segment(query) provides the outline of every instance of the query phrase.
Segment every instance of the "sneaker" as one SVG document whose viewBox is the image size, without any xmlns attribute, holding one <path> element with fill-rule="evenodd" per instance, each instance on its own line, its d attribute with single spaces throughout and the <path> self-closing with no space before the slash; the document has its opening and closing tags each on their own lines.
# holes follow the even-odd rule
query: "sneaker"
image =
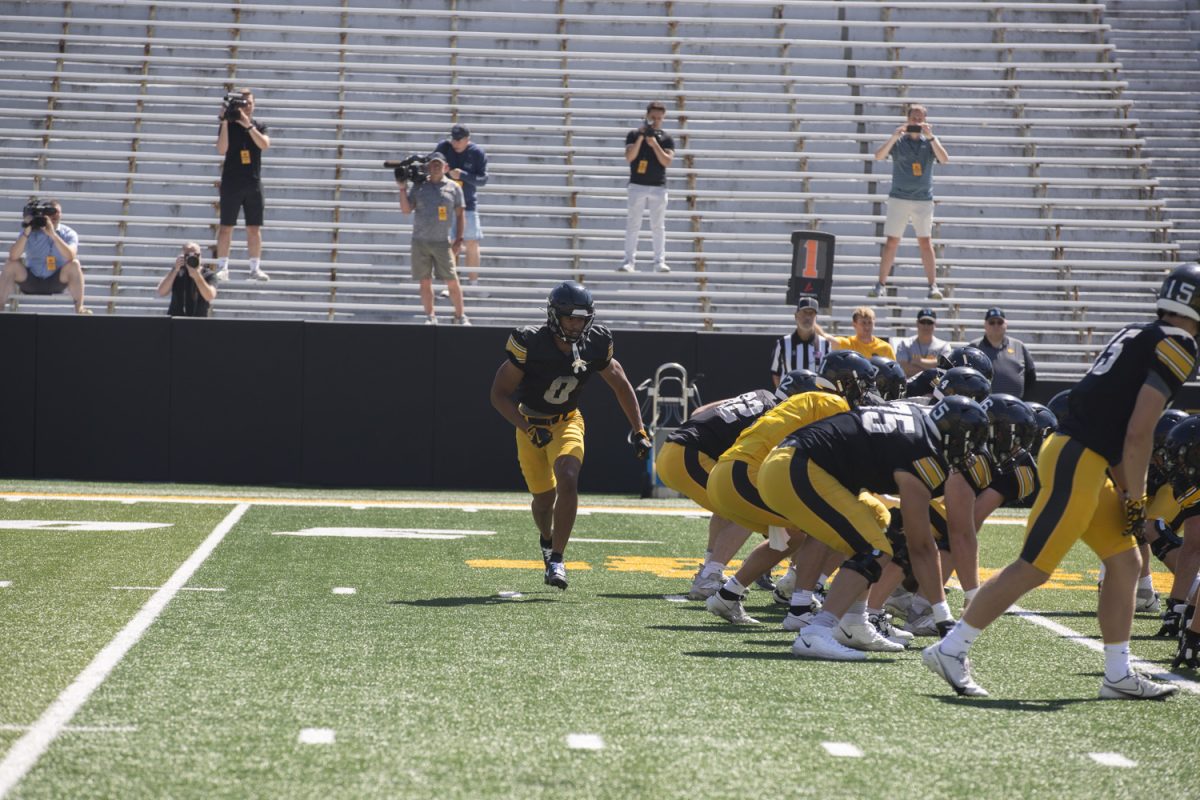
<svg viewBox="0 0 1200 800">
<path fill-rule="evenodd" d="M 1139 587 L 1136 594 L 1135 611 L 1139 612 L 1154 613 L 1159 613 L 1161 606 L 1160 598 L 1156 591 L 1151 587 Z"/>
<path fill-rule="evenodd" d="M 880 614 L 870 614 L 867 621 L 873 625 L 880 635 L 888 640 L 906 647 L 914 639 L 914 634 L 896 627 L 892 623 L 892 616 L 886 613 Z"/>
<path fill-rule="evenodd" d="M 664 262 L 660 261 L 655 263 L 655 271 L 662 273 L 667 273 L 671 272 L 670 267 Z"/>
<path fill-rule="evenodd" d="M 902 588 L 898 588 L 885 602 L 885 610 L 896 616 L 907 619 L 910 613 L 913 595 Z"/>
<path fill-rule="evenodd" d="M 885 652 L 899 652 L 905 649 L 905 645 L 890 641 L 882 636 L 873 625 L 860 622 L 849 623 L 843 622 L 834 628 L 833 633 L 834 639 L 841 644 L 859 650 Z"/>
<path fill-rule="evenodd" d="M 974 682 L 970 674 L 970 662 L 965 652 L 959 656 L 951 656 L 942 651 L 939 642 L 922 650 L 921 661 L 930 670 L 945 680 L 960 696 L 987 697 L 989 692 Z"/>
<path fill-rule="evenodd" d="M 776 588 L 775 584 L 771 579 L 769 574 L 764 574 L 755 580 L 755 586 L 765 591 L 769 591 L 773 592 Z"/>
<path fill-rule="evenodd" d="M 823 584 L 818 584 L 813 590 L 813 594 L 811 604 L 814 610 L 818 611 L 824 606 L 826 599 L 826 586 Z"/>
<path fill-rule="evenodd" d="M 774 600 L 777 604 L 790 605 L 790 599 L 795 589 L 795 571 L 789 570 L 786 574 L 777 581 L 774 590 Z"/>
<path fill-rule="evenodd" d="M 717 592 L 706 599 L 706 607 L 713 614 L 735 624 L 758 624 L 758 620 L 746 615 L 741 598 L 732 602 L 724 598 Z"/>
<path fill-rule="evenodd" d="M 908 620 L 904 626 L 904 630 L 916 636 L 926 637 L 939 636 L 940 638 L 940 633 L 934 621 L 932 612 L 930 611 Z"/>
<path fill-rule="evenodd" d="M 687 595 L 688 599 L 696 601 L 703 601 L 716 594 L 725 582 L 725 576 L 718 571 L 704 575 L 698 573 L 694 578 L 690 589 Z"/>
<path fill-rule="evenodd" d="M 866 652 L 848 647 L 835 640 L 833 629 L 813 625 L 809 625 L 800 632 L 792 646 L 792 653 L 799 657 L 843 661 L 860 661 L 868 659 Z"/>
<path fill-rule="evenodd" d="M 799 632 L 810 625 L 818 612 L 814 610 L 810 605 L 810 610 L 797 615 L 789 611 L 782 622 L 782 627 L 785 631 L 794 632 Z"/>
<path fill-rule="evenodd" d="M 430 314 L 425 317 L 425 325 L 438 325 L 438 320 L 436 314 Z"/>
<path fill-rule="evenodd" d="M 445 298 L 449 298 L 450 294 L 448 288 L 443 288 L 439 293 L 438 297 Z"/>
<path fill-rule="evenodd" d="M 568 589 L 568 584 L 565 567 L 562 562 L 549 563 L 546 569 L 545 580 L 545 584 L 564 590 Z"/>
<path fill-rule="evenodd" d="M 270 276 L 260 269 L 250 271 L 249 276 L 251 280 L 262 282 L 270 282 Z"/>
<path fill-rule="evenodd" d="M 934 300 L 943 300 L 943 293 L 939 287 L 935 284 L 931 284 L 927 294 L 927 299 Z"/>
<path fill-rule="evenodd" d="M 230 280 L 230 275 L 229 270 L 227 265 L 226 267 L 216 272 L 214 276 L 215 280 L 219 282 L 226 282 Z"/>
<path fill-rule="evenodd" d="M 85 306 L 80 306 L 76 308 L 75 313 L 78 315 L 82 315 L 86 316 L 93 315 L 93 311 L 89 308 Z"/>
<path fill-rule="evenodd" d="M 456 316 L 452 318 L 452 325 L 468 326 L 472 325 L 469 319 L 464 313 L 462 316 Z"/>
<path fill-rule="evenodd" d="M 631 273 L 635 271 L 635 267 L 633 261 L 626 261 L 616 270 L 619 272 Z"/>
<path fill-rule="evenodd" d="M 884 294 L 886 290 L 885 284 L 878 282 L 867 292 L 867 297 L 872 298 L 876 298 Z"/>
<path fill-rule="evenodd" d="M 1105 677 L 1102 682 L 1099 694 L 1100 699 L 1120 699 L 1129 700 L 1152 699 L 1164 699 L 1179 692 L 1179 685 L 1154 682 L 1137 672 L 1130 672 L 1118 681 L 1111 682 Z"/>
</svg>

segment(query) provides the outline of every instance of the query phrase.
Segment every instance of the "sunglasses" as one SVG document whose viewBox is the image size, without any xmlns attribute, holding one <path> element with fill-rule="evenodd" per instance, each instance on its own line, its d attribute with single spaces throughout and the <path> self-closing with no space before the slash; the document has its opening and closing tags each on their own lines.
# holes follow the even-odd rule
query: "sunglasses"
<svg viewBox="0 0 1200 800">
<path fill-rule="evenodd" d="M 934 325 L 936 321 L 927 319 L 918 320 L 918 325 Z"/>
<path fill-rule="evenodd" d="M 986 321 L 986 324 L 991 325 L 1000 325 L 1005 323 L 1005 319 L 1001 318 L 993 318 Z"/>
</svg>

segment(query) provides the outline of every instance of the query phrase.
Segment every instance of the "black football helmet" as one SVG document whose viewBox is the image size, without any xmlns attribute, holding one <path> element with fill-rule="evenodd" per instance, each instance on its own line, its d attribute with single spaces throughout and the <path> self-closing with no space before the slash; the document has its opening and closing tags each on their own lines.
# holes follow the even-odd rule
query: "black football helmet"
<svg viewBox="0 0 1200 800">
<path fill-rule="evenodd" d="M 953 367 L 946 371 L 934 388 L 933 396 L 938 399 L 954 395 L 969 397 L 980 403 L 990 394 L 990 381 L 976 369 L 969 367 Z"/>
<path fill-rule="evenodd" d="M 1006 469 L 1016 457 L 1031 449 L 1038 434 L 1037 422 L 1033 411 L 1025 402 L 1010 394 L 999 393 L 990 395 L 980 405 L 988 415 L 990 428 L 988 445 L 991 453 L 1000 469 Z"/>
<path fill-rule="evenodd" d="M 946 371 L 940 368 L 930 368 L 919 373 L 908 381 L 905 388 L 905 397 L 911 398 L 932 396 L 934 389 Z"/>
<path fill-rule="evenodd" d="M 874 388 L 878 370 L 869 360 L 857 352 L 849 350 L 840 350 L 829 353 L 823 358 L 818 371 L 820 375 L 832 384 L 851 406 L 858 405 L 866 393 Z"/>
<path fill-rule="evenodd" d="M 831 382 L 811 371 L 806 369 L 796 369 L 785 374 L 781 380 L 775 392 L 775 396 L 781 400 L 794 395 L 814 391 L 823 391 L 837 394 L 837 389 Z"/>
<path fill-rule="evenodd" d="M 973 346 L 965 345 L 953 349 L 947 354 L 939 356 L 937 366 L 945 370 L 960 366 L 970 367 L 981 373 L 990 383 L 993 379 L 993 366 L 989 357 L 981 350 Z"/>
<path fill-rule="evenodd" d="M 873 355 L 869 360 L 877 368 L 876 385 L 878 394 L 885 400 L 895 400 L 903 397 L 906 385 L 906 377 L 904 371 L 896 361 L 879 355 Z"/>
<path fill-rule="evenodd" d="M 1044 405 L 1034 402 L 1026 402 L 1034 413 L 1037 430 L 1031 452 L 1035 454 L 1039 451 L 1045 439 L 1056 430 L 1058 423 L 1056 416 Z"/>
<path fill-rule="evenodd" d="M 1061 391 L 1053 396 L 1047 404 L 1048 409 L 1052 412 L 1060 425 L 1065 420 L 1068 415 L 1069 407 L 1069 397 L 1070 389 Z"/>
<path fill-rule="evenodd" d="M 1190 416 L 1174 426 L 1167 435 L 1165 445 L 1167 456 L 1167 468 L 1166 475 L 1170 480 L 1177 496 L 1182 495 L 1200 484 L 1200 416 Z"/>
<path fill-rule="evenodd" d="M 1151 458 L 1149 468 L 1151 473 L 1157 472 L 1157 475 L 1152 475 L 1152 480 L 1157 483 L 1165 482 L 1169 471 L 1168 454 L 1166 447 L 1166 443 L 1169 433 L 1179 424 L 1190 417 L 1187 413 L 1177 409 L 1166 409 L 1162 413 L 1154 428 Z"/>
<path fill-rule="evenodd" d="M 1200 321 L 1200 263 L 1182 263 L 1173 268 L 1161 285 L 1156 306 L 1159 311 L 1174 313 L 1187 318 Z"/>
<path fill-rule="evenodd" d="M 989 457 L 987 446 L 989 426 L 988 415 L 979 404 L 969 397 L 955 395 L 944 398 L 931 408 L 930 415 L 938 430 L 941 442 L 943 459 L 950 468 L 962 471 L 969 468 L 976 456 Z"/>
<path fill-rule="evenodd" d="M 553 333 L 565 342 L 577 342 L 585 336 L 594 322 L 594 302 L 590 291 L 578 283 L 571 281 L 564 281 L 552 289 L 547 299 L 547 323 Z M 585 325 L 578 335 L 568 335 L 563 329 L 560 321 L 560 317 L 585 317 Z"/>
</svg>

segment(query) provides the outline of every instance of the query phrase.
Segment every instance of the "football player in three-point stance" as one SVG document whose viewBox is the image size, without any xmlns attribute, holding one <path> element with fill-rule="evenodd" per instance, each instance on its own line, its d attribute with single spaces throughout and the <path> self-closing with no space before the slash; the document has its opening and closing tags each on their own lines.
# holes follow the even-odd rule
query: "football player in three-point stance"
<svg viewBox="0 0 1200 800">
<path fill-rule="evenodd" d="M 1131 670 L 1129 648 L 1136 585 L 1142 564 L 1137 544 L 1145 525 L 1147 471 L 1153 443 L 1153 430 L 1167 402 L 1195 372 L 1200 321 L 1200 264 L 1184 264 L 1173 269 L 1161 286 L 1157 302 L 1158 320 L 1127 325 L 1110 340 L 1085 377 L 1069 391 L 1067 416 L 1045 443 L 1038 457 L 1039 492 L 1027 522 L 1025 542 L 1018 558 L 982 586 L 959 622 L 943 640 L 922 651 L 922 662 L 961 695 L 984 696 L 988 693 L 973 680 L 967 655 L 979 634 L 1027 592 L 1045 582 L 1073 544 L 1081 538 L 1105 562 L 1106 576 L 1101 592 L 1098 615 L 1105 651 L 1105 672 L 1100 689 L 1101 699 L 1141 699 L 1166 697 L 1179 688 L 1153 682 Z M 1100 504 L 1110 484 L 1121 503 Z"/>
<path fill-rule="evenodd" d="M 611 388 L 630 424 L 632 444 L 639 458 L 646 458 L 652 446 L 643 427 L 638 400 L 619 362 L 613 358 L 613 340 L 608 328 L 594 324 L 594 303 L 589 289 L 568 280 L 555 287 L 548 296 L 545 324 L 514 329 L 506 344 L 506 358 L 495 375 L 490 395 L 493 407 L 516 428 L 517 458 L 532 498 L 531 511 L 540 536 L 546 584 L 565 590 L 568 584 L 563 558 L 578 509 L 578 478 L 584 456 L 584 420 L 577 408 L 582 389 L 593 373 L 598 373 Z"/>
</svg>

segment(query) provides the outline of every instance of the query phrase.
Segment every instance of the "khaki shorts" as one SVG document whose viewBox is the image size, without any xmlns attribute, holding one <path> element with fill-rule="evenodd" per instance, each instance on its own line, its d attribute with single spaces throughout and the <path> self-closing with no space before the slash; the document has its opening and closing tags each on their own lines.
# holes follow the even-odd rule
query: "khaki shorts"
<svg viewBox="0 0 1200 800">
<path fill-rule="evenodd" d="M 887 201 L 887 211 L 884 229 L 884 236 L 901 239 L 910 221 L 917 237 L 928 237 L 932 236 L 933 214 L 934 204 L 932 200 L 908 200 L 899 198 L 889 197 Z"/>
<path fill-rule="evenodd" d="M 454 257 L 449 244 L 445 242 L 431 242 L 413 241 L 411 247 L 411 264 L 412 277 L 417 280 L 426 280 L 436 276 L 439 280 L 450 281 L 458 281 Z"/>
</svg>

